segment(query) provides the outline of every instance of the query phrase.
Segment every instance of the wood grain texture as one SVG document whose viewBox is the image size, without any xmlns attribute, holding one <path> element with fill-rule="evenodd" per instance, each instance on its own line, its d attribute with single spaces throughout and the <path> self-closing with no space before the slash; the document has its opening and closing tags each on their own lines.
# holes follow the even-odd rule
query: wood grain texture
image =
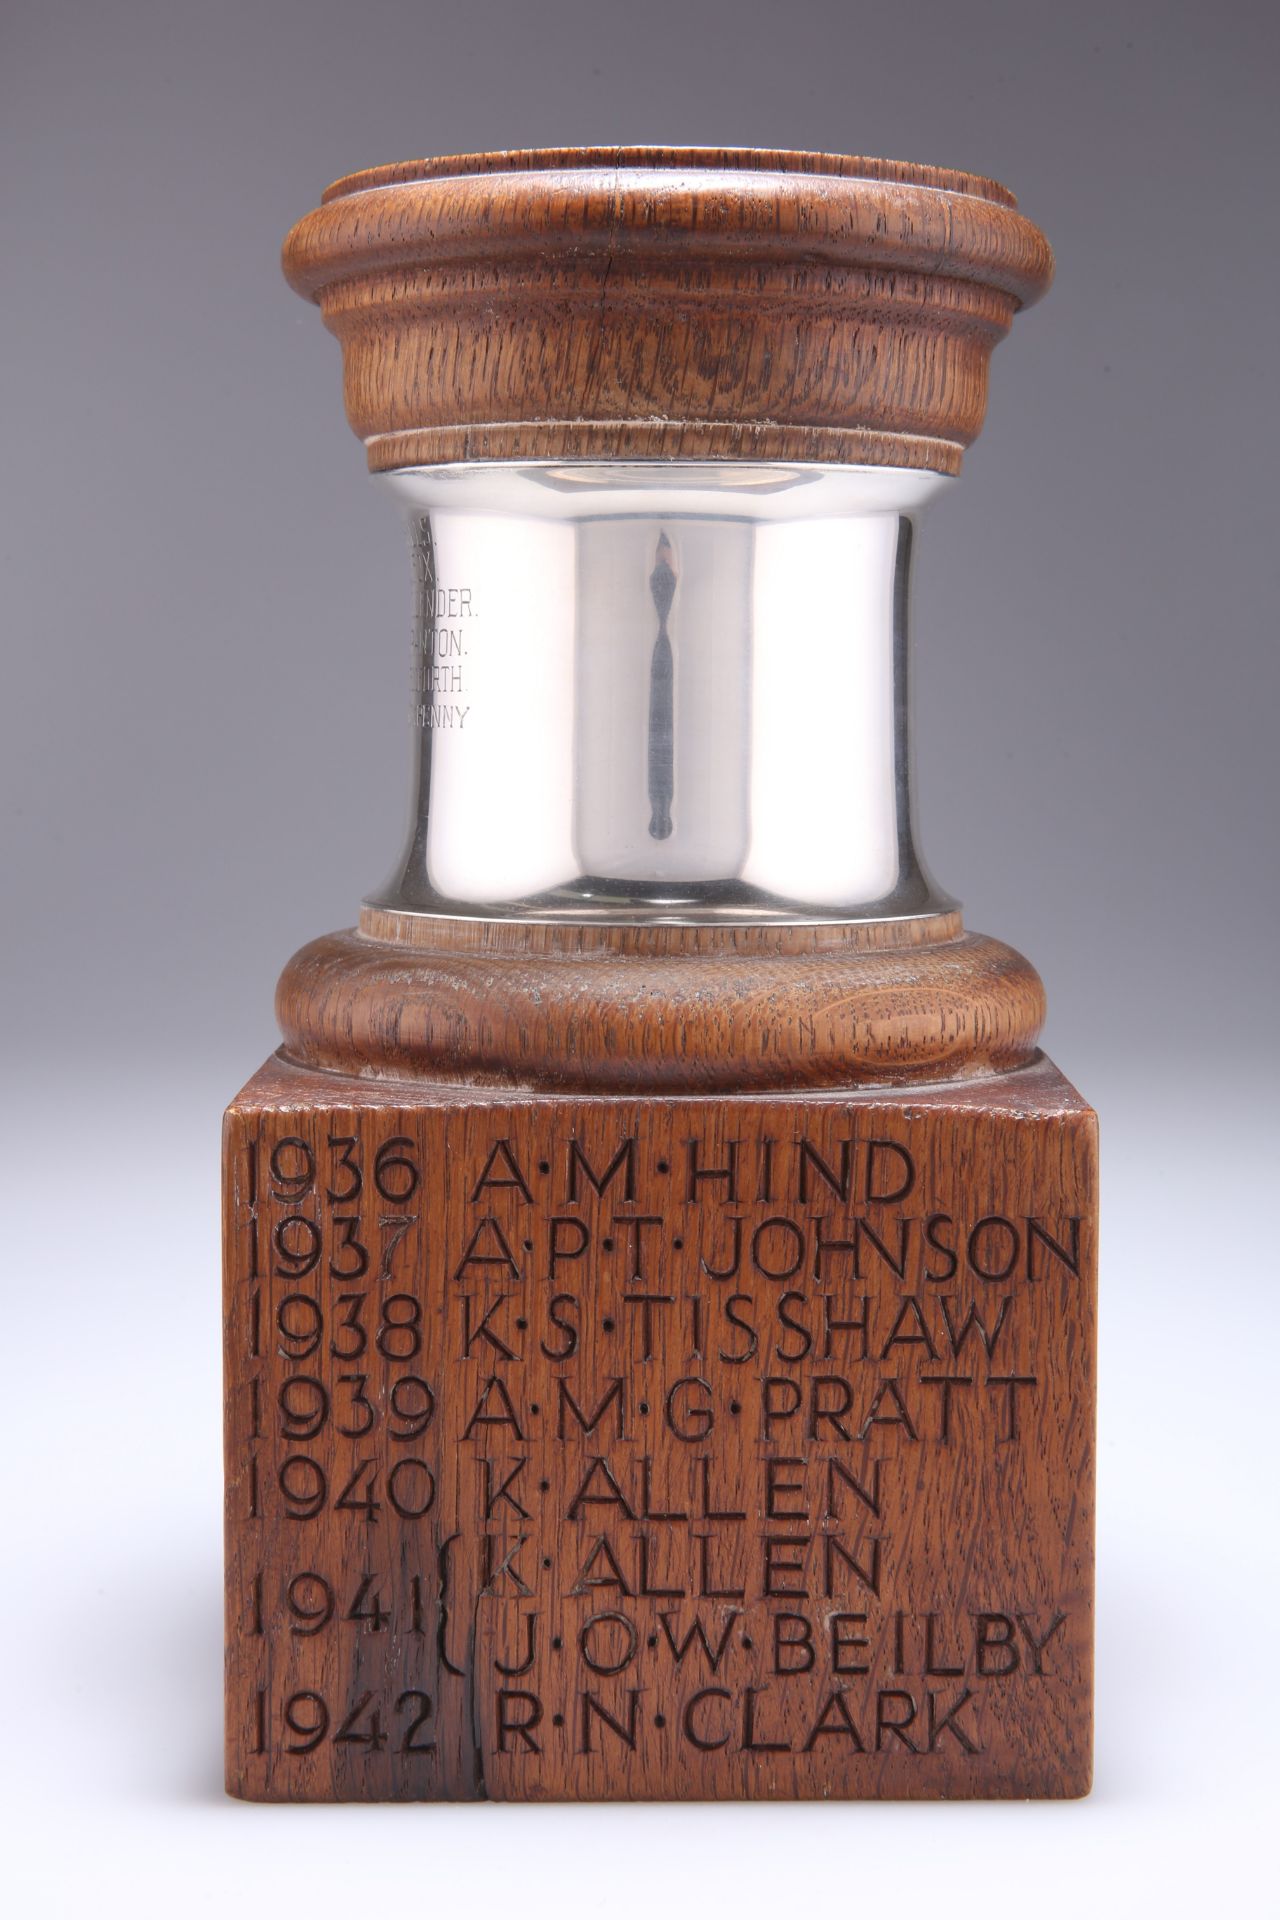
<svg viewBox="0 0 1280 1920">
<path fill-rule="evenodd" d="M 347 931 L 313 941 L 291 960 L 278 983 L 277 1016 L 288 1056 L 301 1065 L 363 1075 L 583 1090 L 752 1091 L 952 1079 L 1006 1071 L 1031 1061 L 1044 1016 L 1043 986 L 1031 964 L 1000 941 L 958 931 L 958 915 L 913 921 L 725 929 L 530 926 L 397 916 L 397 942 Z"/>
<path fill-rule="evenodd" d="M 376 169 L 337 183 L 285 241 L 284 270 L 295 290 L 316 301 L 343 348 L 347 412 L 375 470 L 469 459 L 648 458 L 778 460 L 897 465 L 953 473 L 984 418 L 989 355 L 1017 310 L 1045 291 L 1053 268 L 1047 241 L 996 184 L 946 170 L 826 155 L 634 148 L 477 155 Z"/>
<path fill-rule="evenodd" d="M 577 1097 L 371 1083 L 269 1063 L 229 1110 L 225 1135 L 227 1499 L 227 1779 L 231 1792 L 260 1800 L 1061 1796 L 1088 1790 L 1091 1730 L 1095 1173 L 1094 1116 L 1047 1062 L 985 1082 L 901 1092 L 683 1098 Z"/>
</svg>

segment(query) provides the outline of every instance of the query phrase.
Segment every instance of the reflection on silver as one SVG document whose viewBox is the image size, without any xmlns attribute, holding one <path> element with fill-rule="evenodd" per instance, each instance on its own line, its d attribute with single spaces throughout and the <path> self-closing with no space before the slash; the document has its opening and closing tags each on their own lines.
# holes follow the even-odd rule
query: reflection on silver
<svg viewBox="0 0 1280 1920">
<path fill-rule="evenodd" d="M 498 463 L 402 470 L 386 477 L 409 512 L 416 590 L 414 637 L 416 796 L 409 848 L 392 882 L 370 904 L 408 913 L 596 922 L 821 921 L 919 916 L 954 904 L 933 885 L 914 850 L 907 712 L 907 597 L 914 514 L 946 481 L 901 469 L 602 462 L 568 466 Z"/>
</svg>

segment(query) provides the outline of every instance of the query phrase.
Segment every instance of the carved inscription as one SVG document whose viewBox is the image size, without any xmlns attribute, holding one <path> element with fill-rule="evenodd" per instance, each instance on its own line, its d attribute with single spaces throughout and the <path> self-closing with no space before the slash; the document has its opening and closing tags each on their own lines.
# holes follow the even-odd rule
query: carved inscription
<svg viewBox="0 0 1280 1920">
<path fill-rule="evenodd" d="M 1092 1198 L 1059 1132 L 1044 1165 L 970 1181 L 951 1121 L 880 1105 L 794 1102 L 737 1126 L 728 1108 L 573 1107 L 271 1110 L 245 1116 L 230 1133 L 228 1251 L 230 1739 L 243 1790 L 286 1797 L 996 1792 L 1024 1749 L 1087 1712 Z"/>
</svg>

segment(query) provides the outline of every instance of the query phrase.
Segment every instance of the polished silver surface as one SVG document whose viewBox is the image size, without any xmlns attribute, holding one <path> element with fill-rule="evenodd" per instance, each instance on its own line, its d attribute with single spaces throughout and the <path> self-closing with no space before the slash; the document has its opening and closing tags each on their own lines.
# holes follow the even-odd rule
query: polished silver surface
<svg viewBox="0 0 1280 1920">
<path fill-rule="evenodd" d="M 832 921 L 920 916 L 955 904 L 931 883 L 914 847 L 908 714 L 908 596 L 915 513 L 947 481 L 903 469 L 603 462 L 572 465 L 489 463 L 403 470 L 385 477 L 408 512 L 416 591 L 413 639 L 416 791 L 408 849 L 391 882 L 369 904 L 406 913 L 596 922 Z"/>
</svg>

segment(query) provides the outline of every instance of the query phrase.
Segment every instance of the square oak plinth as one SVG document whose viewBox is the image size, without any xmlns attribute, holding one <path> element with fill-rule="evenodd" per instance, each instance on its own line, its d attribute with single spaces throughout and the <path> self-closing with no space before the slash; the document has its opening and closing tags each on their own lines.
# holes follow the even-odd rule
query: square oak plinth
<svg viewBox="0 0 1280 1920">
<path fill-rule="evenodd" d="M 1071 1796 L 1090 1782 L 1096 1201 L 1094 1115 L 1048 1062 L 1005 1076 L 907 1092 L 675 1099 L 502 1094 L 350 1080 L 269 1062 L 228 1111 L 225 1138 L 227 1774 L 230 1791 L 257 1800 Z"/>
</svg>

